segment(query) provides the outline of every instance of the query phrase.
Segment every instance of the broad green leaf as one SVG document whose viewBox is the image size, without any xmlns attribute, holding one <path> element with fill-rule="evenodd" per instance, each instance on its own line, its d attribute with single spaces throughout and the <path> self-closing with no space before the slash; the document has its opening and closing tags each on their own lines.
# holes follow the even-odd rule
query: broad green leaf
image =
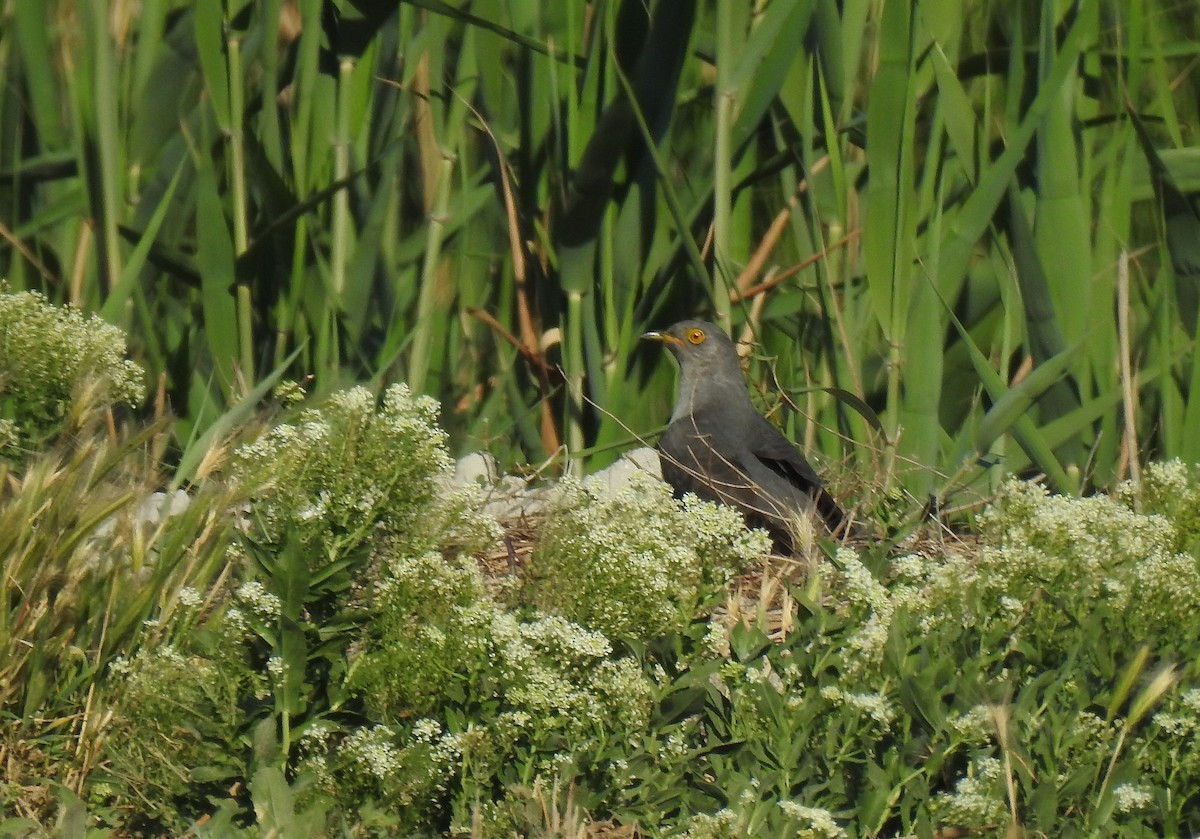
<svg viewBox="0 0 1200 839">
<path fill-rule="evenodd" d="M 181 161 L 170 181 L 158 205 L 154 210 L 148 225 L 142 233 L 134 249 L 124 262 L 121 278 L 112 290 L 100 312 L 102 317 L 114 322 L 118 322 L 120 313 L 139 280 L 156 237 L 162 226 L 184 169 L 184 163 Z"/>
<path fill-rule="evenodd" d="M 202 223 L 198 224 L 196 265 L 201 277 L 201 292 L 205 334 L 209 352 L 213 359 L 222 389 L 229 393 L 233 387 L 239 347 L 237 316 L 232 290 L 235 283 L 235 253 L 215 175 L 205 160 L 197 168 L 196 214 Z"/>
<path fill-rule="evenodd" d="M 1020 417 L 1025 416 L 1036 400 L 1063 377 L 1078 353 L 1079 345 L 1053 357 L 1034 368 L 1032 372 L 1000 397 L 986 413 L 977 431 L 976 448 L 979 453 L 985 453 L 1000 435 L 1008 432 Z"/>
</svg>

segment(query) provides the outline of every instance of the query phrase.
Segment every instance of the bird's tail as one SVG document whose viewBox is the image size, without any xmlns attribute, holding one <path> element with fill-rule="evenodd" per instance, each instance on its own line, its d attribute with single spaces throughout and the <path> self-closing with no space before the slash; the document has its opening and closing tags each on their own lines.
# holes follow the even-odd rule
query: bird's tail
<svg viewBox="0 0 1200 839">
<path fill-rule="evenodd" d="M 846 535 L 848 518 L 845 512 L 834 498 L 825 490 L 821 487 L 815 496 L 815 509 L 825 523 L 831 533 L 835 536 L 841 536 Z"/>
</svg>

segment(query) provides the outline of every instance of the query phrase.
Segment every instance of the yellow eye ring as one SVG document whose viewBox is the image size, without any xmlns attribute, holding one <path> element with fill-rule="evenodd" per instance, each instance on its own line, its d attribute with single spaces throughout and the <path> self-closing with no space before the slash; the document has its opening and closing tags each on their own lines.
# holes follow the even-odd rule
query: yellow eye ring
<svg viewBox="0 0 1200 839">
<path fill-rule="evenodd" d="M 688 331 L 686 337 L 691 344 L 696 345 L 703 343 L 706 337 L 704 330 L 697 328 L 693 328 Z"/>
</svg>

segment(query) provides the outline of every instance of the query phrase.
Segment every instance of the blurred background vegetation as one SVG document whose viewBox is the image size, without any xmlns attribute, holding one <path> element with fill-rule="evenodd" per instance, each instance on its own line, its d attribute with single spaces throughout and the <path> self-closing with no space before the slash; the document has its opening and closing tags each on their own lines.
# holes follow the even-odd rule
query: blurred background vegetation
<svg viewBox="0 0 1200 839">
<path fill-rule="evenodd" d="M 686 316 L 709 316 L 755 346 L 748 364 L 761 406 L 820 459 L 838 494 L 868 510 L 866 484 L 914 520 L 930 495 L 950 507 L 1014 474 L 1044 474 L 1053 490 L 1110 488 L 1154 459 L 1200 460 L 1200 221 L 1192 195 L 1200 192 L 1200 19 L 1192 2 L 1096 0 L 651 0 L 531 2 L 415 0 L 0 0 L 0 279 L 119 325 L 148 378 L 139 422 L 119 423 L 141 388 L 46 391 L 27 384 L 81 379 L 60 359 L 82 319 L 53 315 L 0 318 L 0 415 L 35 404 L 50 430 L 0 424 L 0 444 L 30 449 L 27 463 L 0 461 L 0 753 L 9 772 L 0 792 L 40 819 L 57 805 L 84 836 L 83 797 L 106 818 L 211 819 L 210 836 L 236 820 L 286 823 L 300 736 L 331 720 L 342 734 L 408 718 L 366 701 L 375 685 L 413 686 L 411 661 L 425 654 L 449 600 L 365 622 L 353 588 L 375 558 L 353 540 L 381 529 L 334 522 L 326 566 L 310 568 L 287 538 L 235 550 L 233 508 L 261 490 L 219 476 L 221 454 L 276 382 L 302 380 L 321 398 L 361 381 L 378 391 L 399 380 L 438 400 L 454 453 L 489 449 L 507 471 L 526 464 L 591 471 L 662 427 L 673 399 L 673 364 L 637 336 Z M 707 772 L 731 795 L 766 779 L 747 807 L 775 813 L 804 776 L 812 799 L 865 830 L 933 833 L 929 800 L 1005 758 L 992 796 L 1034 827 L 1070 819 L 1104 831 L 1121 789 L 1146 797 L 1145 829 L 1163 836 L 1196 825 L 1197 721 L 1195 610 L 1196 474 L 1172 463 L 1120 487 L 1120 503 L 1071 501 L 1010 488 L 967 575 L 956 552 L 893 558 L 883 540 L 837 566 L 872 584 L 825 608 L 819 573 L 800 591 L 762 572 L 755 630 L 730 607 L 729 653 L 709 650 L 707 623 L 633 649 L 659 694 L 655 721 L 601 725 L 611 743 L 584 806 L 650 825 L 725 806 Z M 434 492 L 439 478 L 413 448 L 344 420 L 317 437 L 279 436 L 260 472 L 285 490 L 361 497 L 375 472 L 411 474 L 404 499 Z M 507 796 L 536 764 L 574 750 L 547 724 L 521 755 L 498 751 Z M 448 737 L 503 717 L 450 696 L 428 711 Z M 723 693 L 709 675 L 792 671 L 811 701 L 790 704 L 764 674 Z M 262 590 L 281 602 L 225 650 L 218 630 Z M 955 725 L 983 703 L 995 709 L 996 738 L 963 739 Z M 845 697 L 889 703 L 903 715 L 887 737 Z M 358 649 L 385 651 L 375 683 L 350 680 Z M 158 816 L 144 807 L 154 774 L 178 786 Z M 500 786 L 463 777 L 459 816 Z M 395 528 L 413 539 L 440 520 L 419 508 Z M 904 599 L 974 618 L 928 624 Z M 394 554 L 438 566 L 445 545 L 433 542 Z M 478 606 L 482 585 L 468 580 L 448 596 Z M 41 297 L 8 295 L 7 311 L 41 307 Z M 516 626 L 498 601 L 483 627 Z M 613 517 L 634 532 L 655 519 L 633 512 Z M 374 401 L 355 390 L 351 402 L 374 420 Z M 233 680 L 208 695 L 211 667 Z M 872 574 L 898 583 L 886 604 Z M 513 571 L 514 543 L 491 559 Z M 778 634 L 764 619 L 778 594 Z M 191 480 L 187 494 L 150 493 Z M 412 580 L 439 579 L 413 564 Z"/>
<path fill-rule="evenodd" d="M 916 493 L 948 495 L 958 476 L 1042 471 L 1059 490 L 1109 485 L 1151 458 L 1198 459 L 1200 392 L 1195 336 L 1200 294 L 1200 222 L 1187 193 L 1199 189 L 1200 22 L 1191 3 L 830 0 L 529 2 L 413 0 L 54 0 L 0 3 L 0 277 L 96 312 L 130 332 L 133 356 L 151 371 L 155 405 L 178 415 L 181 450 L 260 384 L 309 377 L 320 394 L 352 382 L 403 382 L 440 400 L 456 450 L 490 449 L 505 468 L 565 453 L 571 467 L 592 469 L 665 422 L 673 395 L 671 363 L 636 337 L 687 315 L 707 315 L 758 343 L 750 372 L 787 432 L 860 474 Z"/>
</svg>

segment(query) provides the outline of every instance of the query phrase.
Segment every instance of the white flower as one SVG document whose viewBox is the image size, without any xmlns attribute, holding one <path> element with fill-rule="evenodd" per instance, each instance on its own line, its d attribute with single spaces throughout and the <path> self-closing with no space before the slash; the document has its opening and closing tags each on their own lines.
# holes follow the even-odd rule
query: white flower
<svg viewBox="0 0 1200 839">
<path fill-rule="evenodd" d="M 261 582 L 253 580 L 242 584 L 235 592 L 236 597 L 258 615 L 270 619 L 278 618 L 282 613 L 282 602 L 277 596 L 267 591 Z"/>
<path fill-rule="evenodd" d="M 203 604 L 204 598 L 199 591 L 192 587 L 188 586 L 179 590 L 178 597 L 180 604 L 188 608 L 196 608 Z"/>
<path fill-rule="evenodd" d="M 845 594 L 850 601 L 861 603 L 870 607 L 883 618 L 889 617 L 892 611 L 892 606 L 887 589 L 880 583 L 861 561 L 853 550 L 845 547 L 839 547 L 836 552 L 835 563 L 842 568 L 845 581 Z"/>
<path fill-rule="evenodd" d="M 424 718 L 415 722 L 411 734 L 413 741 L 431 743 L 442 734 L 442 725 L 436 720 L 428 718 Z"/>
<path fill-rule="evenodd" d="M 991 785 L 978 776 L 969 775 L 958 780 L 953 794 L 938 794 L 933 801 L 935 811 L 943 814 L 943 820 L 958 822 L 968 826 L 973 825 L 993 824 L 1003 820 L 1007 812 L 1006 802 L 992 791 Z"/>
<path fill-rule="evenodd" d="M 1116 813 L 1126 813 L 1150 809 L 1154 802 L 1152 791 L 1148 788 L 1131 784 L 1117 785 L 1112 791 L 1114 797 Z"/>
<path fill-rule="evenodd" d="M 342 748 L 356 763 L 377 779 L 385 780 L 402 767 L 401 753 L 391 741 L 395 733 L 387 726 L 379 725 L 372 728 L 362 728 L 357 730 L 346 739 Z"/>
<path fill-rule="evenodd" d="M 792 819 L 804 825 L 796 836 L 817 839 L 840 839 L 847 836 L 846 832 L 834 819 L 833 815 L 827 809 L 809 807 L 790 800 L 779 800 L 778 805 Z"/>
<path fill-rule="evenodd" d="M 842 705 L 864 712 L 881 725 L 886 728 L 894 721 L 896 715 L 895 711 L 885 697 L 878 693 L 850 693 L 833 686 L 825 686 L 820 689 L 820 694 L 822 698 L 836 705 Z"/>
<path fill-rule="evenodd" d="M 919 554 L 907 554 L 891 561 L 891 568 L 896 577 L 911 580 L 919 580 L 925 578 L 927 559 Z"/>
<path fill-rule="evenodd" d="M 976 705 L 965 713 L 953 716 L 948 721 L 949 727 L 969 742 L 982 744 L 989 741 L 995 731 L 995 718 L 991 707 L 986 705 Z"/>
</svg>

